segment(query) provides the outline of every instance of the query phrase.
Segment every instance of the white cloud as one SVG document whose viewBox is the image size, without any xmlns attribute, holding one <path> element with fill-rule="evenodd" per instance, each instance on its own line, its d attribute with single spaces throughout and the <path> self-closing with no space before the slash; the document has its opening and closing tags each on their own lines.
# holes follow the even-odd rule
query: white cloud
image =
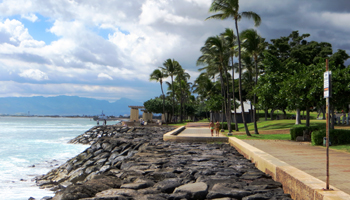
<svg viewBox="0 0 350 200">
<path fill-rule="evenodd" d="M 31 13 L 29 14 L 25 14 L 21 15 L 21 19 L 22 18 L 26 19 L 32 22 L 38 21 L 37 20 L 38 18 L 35 14 Z"/>
<path fill-rule="evenodd" d="M 56 82 L 50 89 L 59 88 L 56 93 L 52 93 L 48 90 L 43 90 L 48 94 L 52 95 L 56 94 L 92 96 L 98 93 L 100 98 L 111 98 L 120 87 L 122 91 L 133 89 L 127 88 L 122 84 L 134 84 L 135 91 L 149 93 L 159 89 L 158 84 L 154 84 L 154 88 L 138 88 L 149 83 L 149 74 L 169 58 L 177 60 L 191 75 L 191 82 L 198 76 L 196 61 L 200 54 L 199 50 L 207 37 L 219 34 L 227 27 L 234 28 L 233 20 L 204 20 L 213 13 L 207 12 L 212 0 L 148 0 L 126 1 L 110 0 L 106 1 L 86 0 L 82 1 L 78 0 L 61 1 L 53 0 L 0 0 L 0 73 L 8 75 L 6 79 L 21 82 L 24 78 L 31 83 L 37 83 L 32 88 L 41 87 L 39 83 Z M 349 53 L 350 47 L 350 41 L 347 37 L 350 28 L 343 25 L 347 23 L 349 9 L 344 5 L 339 5 L 325 0 L 316 2 L 312 0 L 297 4 L 291 0 L 280 1 L 272 0 L 262 3 L 258 0 L 240 1 L 240 10 L 245 11 L 254 11 L 261 15 L 262 23 L 258 30 L 268 40 L 290 34 L 292 30 L 297 30 L 301 33 L 309 33 L 318 41 L 332 41 L 335 49 L 342 45 Z M 43 16 L 51 25 L 45 28 L 51 33 L 59 37 L 49 44 L 45 44 L 35 30 L 25 26 L 21 21 L 28 20 L 34 23 L 39 23 L 38 16 Z M 240 30 L 253 27 L 253 21 L 243 19 L 239 24 Z M 24 92 L 20 86 L 15 88 L 19 93 Z M 38 89 L 33 89 L 33 94 L 41 94 Z M 116 86 L 111 88 L 104 85 L 112 85 Z M 330 28 L 325 30 L 325 23 Z M 91 82 L 97 85 L 90 86 Z M 42 84 L 42 88 L 48 88 Z"/>
<path fill-rule="evenodd" d="M 27 70 L 26 70 L 20 73 L 19 76 L 26 78 L 33 79 L 39 81 L 45 80 L 49 80 L 49 79 L 46 73 L 43 72 L 37 69 L 29 69 Z"/>
<path fill-rule="evenodd" d="M 101 79 L 105 79 L 112 80 L 114 79 L 110 76 L 104 73 L 100 73 L 99 75 L 98 73 L 98 78 Z"/>
<path fill-rule="evenodd" d="M 67 95 L 85 97 L 89 98 L 104 99 L 111 101 L 117 100 L 123 97 L 134 99 L 139 99 L 139 94 L 144 92 L 131 87 L 105 86 L 98 85 L 76 84 L 71 84 L 67 83 L 63 84 L 55 84 L 45 83 L 47 84 L 20 83 L 12 81 L 0 81 L 0 97 L 7 97 L 11 96 L 20 97 L 43 96 L 47 97 L 48 96 Z"/>
<path fill-rule="evenodd" d="M 151 25 L 162 21 L 175 25 L 199 25 L 204 24 L 202 20 L 195 19 L 188 16 L 181 16 L 177 15 L 174 13 L 174 9 L 170 6 L 168 1 L 162 0 L 146 0 L 146 1 L 142 6 L 141 8 L 142 12 L 140 16 L 139 15 L 140 20 L 140 24 L 145 25 Z"/>
</svg>

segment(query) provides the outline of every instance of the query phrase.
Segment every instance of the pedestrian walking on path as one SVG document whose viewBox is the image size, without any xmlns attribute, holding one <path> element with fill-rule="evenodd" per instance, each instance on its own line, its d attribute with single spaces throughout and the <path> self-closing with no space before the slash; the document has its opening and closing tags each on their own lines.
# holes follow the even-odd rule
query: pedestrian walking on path
<svg viewBox="0 0 350 200">
<path fill-rule="evenodd" d="M 218 120 L 215 125 L 216 136 L 219 136 L 220 124 Z"/>
<path fill-rule="evenodd" d="M 214 124 L 212 120 L 209 125 L 209 127 L 211 130 L 211 136 L 213 136 L 214 128 Z"/>
</svg>

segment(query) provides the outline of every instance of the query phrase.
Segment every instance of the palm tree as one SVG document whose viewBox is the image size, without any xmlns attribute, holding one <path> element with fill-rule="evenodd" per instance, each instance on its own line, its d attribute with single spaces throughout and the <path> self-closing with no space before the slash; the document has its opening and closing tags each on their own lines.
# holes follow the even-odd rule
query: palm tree
<svg viewBox="0 0 350 200">
<path fill-rule="evenodd" d="M 175 112 L 174 111 L 175 102 L 174 91 L 173 78 L 176 74 L 180 66 L 180 65 L 176 60 L 172 59 L 167 59 L 163 64 L 164 67 L 161 68 L 166 75 L 171 77 L 172 95 L 173 95 L 172 98 L 173 103 L 172 108 L 172 114 L 174 117 Z"/>
<path fill-rule="evenodd" d="M 209 78 L 207 73 L 201 73 L 194 82 L 194 86 L 193 87 L 195 88 L 193 92 L 198 94 L 198 96 L 200 99 L 202 101 L 209 98 L 213 93 L 214 84 L 213 84 Z"/>
<path fill-rule="evenodd" d="M 163 82 L 163 78 L 167 77 L 166 76 L 160 69 L 156 69 L 151 73 L 150 78 L 150 80 L 155 80 L 156 82 L 160 82 L 162 94 L 163 100 L 163 112 L 165 119 L 166 124 L 167 122 L 167 120 L 165 112 L 165 96 L 163 90 L 162 84 Z"/>
<path fill-rule="evenodd" d="M 229 76 L 227 73 L 227 68 L 229 53 L 226 43 L 223 36 L 213 36 L 215 37 L 210 37 L 206 40 L 205 45 L 201 48 L 202 56 L 199 57 L 197 61 L 197 65 L 202 64 L 207 64 L 207 69 L 211 69 L 207 72 L 213 73 L 213 70 L 216 74 L 218 72 L 220 77 L 222 94 L 225 98 L 224 99 L 224 109 L 226 116 L 227 122 L 231 122 L 231 102 L 226 100 L 229 96 L 229 91 L 228 87 L 229 83 Z M 228 128 L 232 132 L 231 123 L 228 123 Z"/>
<path fill-rule="evenodd" d="M 185 71 L 182 67 L 180 67 L 177 72 L 177 76 L 175 80 L 179 83 L 180 97 L 180 121 L 183 122 L 183 112 L 182 112 L 184 107 L 185 95 L 186 91 L 189 91 L 188 83 L 188 79 L 190 79 L 190 75 L 186 72 Z"/>
<path fill-rule="evenodd" d="M 259 71 L 258 70 L 258 58 L 260 54 L 264 51 L 267 45 L 264 38 L 263 38 L 258 34 L 256 30 L 252 29 L 248 29 L 242 32 L 242 38 L 246 40 L 244 42 L 242 45 L 246 50 L 247 53 L 250 54 L 254 61 L 255 67 L 255 85 L 254 85 L 256 88 Z M 254 124 L 255 134 L 259 134 L 258 131 L 256 120 L 256 109 L 254 109 L 253 118 Z M 257 100 L 256 93 L 254 93 L 254 105 L 256 108 Z"/>
<path fill-rule="evenodd" d="M 232 29 L 226 28 L 224 33 L 221 34 L 225 39 L 230 50 L 230 55 L 232 71 L 231 77 L 232 75 L 232 90 L 233 94 L 232 96 L 234 103 L 234 115 L 235 127 L 235 131 L 239 131 L 237 120 L 237 116 L 235 99 L 235 85 L 234 76 L 234 72 L 235 66 L 234 68 L 234 63 L 233 59 L 237 53 L 236 49 L 237 39 L 237 38 Z M 230 130 L 229 132 L 231 132 Z"/>
<path fill-rule="evenodd" d="M 209 9 L 210 12 L 221 12 L 219 13 L 211 16 L 206 19 L 219 19 L 224 20 L 222 19 L 232 18 L 235 20 L 235 24 L 238 44 L 239 66 L 239 97 L 241 102 L 242 114 L 243 121 L 245 128 L 247 136 L 251 136 L 248 129 L 246 121 L 244 115 L 244 107 L 242 97 L 242 91 L 241 76 L 242 72 L 241 65 L 241 47 L 239 35 L 238 25 L 238 21 L 243 17 L 250 19 L 253 18 L 254 22 L 255 22 L 255 26 L 259 26 L 261 21 L 261 19 L 259 15 L 251 11 L 239 13 L 239 0 L 213 0 L 213 1 L 210 8 Z"/>
</svg>

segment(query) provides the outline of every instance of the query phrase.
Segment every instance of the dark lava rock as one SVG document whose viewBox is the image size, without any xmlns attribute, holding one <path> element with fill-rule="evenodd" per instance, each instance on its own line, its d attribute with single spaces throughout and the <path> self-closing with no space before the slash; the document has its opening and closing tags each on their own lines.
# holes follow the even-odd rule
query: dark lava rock
<svg viewBox="0 0 350 200">
<path fill-rule="evenodd" d="M 223 200 L 238 199 L 250 200 L 263 199 L 289 200 L 291 195 L 283 193 L 282 185 L 272 180 L 271 177 L 256 169 L 253 163 L 246 159 L 228 144 L 184 143 L 166 142 L 162 140 L 164 134 L 174 128 L 162 127 L 135 127 L 97 126 L 70 141 L 74 143 L 91 144 L 86 150 L 57 168 L 42 176 L 36 177 L 36 182 L 38 186 L 56 191 L 53 200 L 71 200 L 75 199 L 94 200 L 113 200 L 117 199 L 136 200 L 142 199 L 149 200 L 172 200 L 219 199 Z"/>
</svg>

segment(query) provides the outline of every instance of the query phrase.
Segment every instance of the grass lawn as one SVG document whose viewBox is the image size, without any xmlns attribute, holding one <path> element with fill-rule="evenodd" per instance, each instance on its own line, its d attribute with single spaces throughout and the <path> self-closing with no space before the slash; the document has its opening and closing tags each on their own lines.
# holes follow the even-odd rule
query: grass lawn
<svg viewBox="0 0 350 200">
<path fill-rule="evenodd" d="M 182 122 L 184 123 L 176 123 L 168 124 L 168 126 L 186 126 L 187 122 Z M 162 124 L 165 125 L 165 124 L 166 123 Z"/>
<path fill-rule="evenodd" d="M 338 145 L 336 146 L 331 146 L 328 148 L 338 150 L 350 153 L 350 145 Z"/>
<path fill-rule="evenodd" d="M 293 126 L 295 125 L 295 120 L 287 119 L 283 120 L 261 121 L 257 122 L 258 130 L 266 130 L 285 129 L 289 129 Z M 310 125 L 315 124 L 322 123 L 326 123 L 325 120 L 310 120 Z M 248 129 L 250 131 L 254 131 L 254 123 L 247 123 Z M 244 125 L 245 124 L 238 124 L 239 131 L 241 132 L 245 132 Z M 301 120 L 302 124 L 306 124 L 306 120 Z"/>
<path fill-rule="evenodd" d="M 262 134 L 258 135 L 252 134 L 252 136 L 250 137 L 246 135 L 234 135 L 235 138 L 236 136 L 236 138 L 244 140 L 249 139 L 253 139 L 270 140 L 291 140 L 291 138 L 289 134 L 272 134 L 260 135 Z"/>
</svg>

